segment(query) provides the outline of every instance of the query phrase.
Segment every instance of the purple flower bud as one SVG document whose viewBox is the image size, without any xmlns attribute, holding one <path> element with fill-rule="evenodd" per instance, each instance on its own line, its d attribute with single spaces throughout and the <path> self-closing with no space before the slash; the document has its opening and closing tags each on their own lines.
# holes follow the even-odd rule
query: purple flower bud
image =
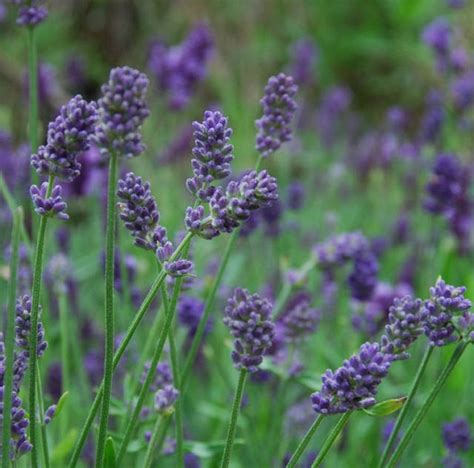
<svg viewBox="0 0 474 468">
<path fill-rule="evenodd" d="M 469 422 L 466 418 L 457 418 L 452 421 L 442 425 L 442 436 L 445 447 L 451 452 L 467 452 L 472 445 L 473 439 Z"/>
<path fill-rule="evenodd" d="M 17 346 L 25 351 L 27 356 L 29 352 L 29 337 L 31 329 L 31 305 L 32 307 L 31 298 L 27 295 L 25 295 L 16 301 L 16 315 L 15 324 L 16 342 Z M 37 357 L 42 357 L 48 345 L 47 341 L 45 339 L 45 334 L 43 325 L 41 321 L 38 321 L 37 352 Z M 39 314 L 41 314 L 41 307 L 39 310 Z"/>
<path fill-rule="evenodd" d="M 229 328 L 231 333 L 234 338 L 234 349 L 232 353 L 232 359 L 236 369 L 246 369 L 250 372 L 256 372 L 263 359 L 263 356 L 272 344 L 274 333 L 274 325 L 271 319 L 272 309 L 271 303 L 266 299 L 261 297 L 257 294 L 252 295 L 245 289 L 236 288 L 232 296 L 229 298 L 225 309 L 223 322 Z"/>
<path fill-rule="evenodd" d="M 305 189 L 302 183 L 296 181 L 291 183 L 288 189 L 288 207 L 292 210 L 300 210 L 304 204 L 305 194 Z"/>
<path fill-rule="evenodd" d="M 37 153 L 32 155 L 31 164 L 40 175 L 53 175 L 70 182 L 80 174 L 81 165 L 77 160 L 78 156 L 89 149 L 98 116 L 95 102 L 88 103 L 78 94 L 70 100 L 67 105 L 61 107 L 60 113 L 55 120 L 49 123 L 48 128 L 47 141 L 45 146 L 40 146 Z"/>
<path fill-rule="evenodd" d="M 348 276 L 348 283 L 351 289 L 352 297 L 360 301 L 369 300 L 373 293 L 377 283 L 378 265 L 376 257 L 369 249 L 355 256 L 353 272 Z"/>
<path fill-rule="evenodd" d="M 101 154 L 107 156 L 112 152 L 129 159 L 140 154 L 145 150 L 145 146 L 142 142 L 140 132 L 143 122 L 149 115 L 149 111 L 145 101 L 145 97 L 148 85 L 148 78 L 137 70 L 125 66 L 112 69 L 110 73 L 109 81 L 101 87 L 102 95 L 98 102 L 100 121 L 97 128 L 96 135 L 97 144 L 101 149 Z"/>
<path fill-rule="evenodd" d="M 307 291 L 300 291 L 293 296 L 288 302 L 280 320 L 284 327 L 285 338 L 290 341 L 294 341 L 308 336 L 315 332 L 320 320 L 321 315 L 319 310 L 311 307 L 311 297 Z"/>
<path fill-rule="evenodd" d="M 157 391 L 155 395 L 154 402 L 155 410 L 159 412 L 165 412 L 169 410 L 174 404 L 178 397 L 179 393 L 173 385 L 168 384 L 162 388 Z"/>
<path fill-rule="evenodd" d="M 156 367 L 154 380 L 150 386 L 150 391 L 154 393 L 159 389 L 165 386 L 173 383 L 172 371 L 169 365 L 165 362 L 159 362 Z M 150 364 L 148 361 L 145 365 L 143 375 L 142 373 L 141 382 L 143 383 L 150 368 Z"/>
<path fill-rule="evenodd" d="M 256 148 L 263 157 L 267 157 L 280 148 L 282 144 L 291 140 L 292 134 L 290 124 L 297 107 L 296 103 L 294 99 L 297 91 L 297 87 L 294 83 L 293 78 L 282 73 L 270 78 L 265 88 L 265 93 L 261 101 L 263 109 L 263 116 L 255 122 L 258 130 L 256 141 Z"/>
<path fill-rule="evenodd" d="M 51 422 L 56 412 L 56 410 L 57 406 L 53 404 L 54 405 L 49 406 L 46 411 L 44 417 L 44 423 L 47 425 Z"/>
<path fill-rule="evenodd" d="M 35 212 L 42 216 L 55 217 L 61 220 L 68 220 L 69 216 L 66 212 L 67 206 L 62 197 L 62 188 L 59 184 L 54 186 L 49 197 L 47 196 L 48 184 L 47 182 L 43 182 L 40 187 L 33 185 L 30 188 L 30 193 L 33 204 L 35 207 Z"/>
<path fill-rule="evenodd" d="M 13 4 L 14 3 L 20 4 L 20 7 L 16 23 L 21 26 L 34 27 L 41 23 L 46 19 L 48 15 L 48 11 L 45 6 L 41 5 L 42 1 L 40 0 L 35 0 L 28 2 L 26 2 L 23 0 L 18 1 L 14 0 Z M 29 5 L 24 5 L 26 3 Z"/>
<path fill-rule="evenodd" d="M 190 274 L 193 268 L 193 263 L 186 259 L 181 259 L 171 262 L 166 262 L 162 265 L 167 274 L 173 277 L 179 277 L 184 276 Z"/>
</svg>

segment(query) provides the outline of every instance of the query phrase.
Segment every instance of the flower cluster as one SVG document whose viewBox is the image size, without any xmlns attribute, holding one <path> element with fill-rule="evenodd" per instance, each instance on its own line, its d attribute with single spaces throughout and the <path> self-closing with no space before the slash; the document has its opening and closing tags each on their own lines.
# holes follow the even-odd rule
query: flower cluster
<svg viewBox="0 0 474 468">
<path fill-rule="evenodd" d="M 423 143 L 435 143 L 440 136 L 445 118 L 445 113 L 443 97 L 437 90 L 432 90 L 427 94 L 425 111 L 420 124 L 420 138 Z"/>
<path fill-rule="evenodd" d="M 251 372 L 256 372 L 263 359 L 263 355 L 271 346 L 274 334 L 274 325 L 271 319 L 272 309 L 271 303 L 266 299 L 261 297 L 257 294 L 250 294 L 246 289 L 236 288 L 232 296 L 228 299 L 224 314 L 224 324 L 229 328 L 231 333 L 234 338 L 234 349 L 232 353 L 232 358 L 234 365 L 237 369 L 245 369 Z"/>
<path fill-rule="evenodd" d="M 465 287 L 456 287 L 446 284 L 442 279 L 438 279 L 434 287 L 430 287 L 430 299 L 426 300 L 423 306 L 426 311 L 426 318 L 424 321 L 424 332 L 429 339 L 431 344 L 435 346 L 445 346 L 457 340 L 456 325 L 454 320 L 456 316 L 468 310 L 471 306 L 471 302 L 464 298 Z"/>
<path fill-rule="evenodd" d="M 172 373 L 170 366 L 165 362 L 159 362 L 156 367 L 154 379 L 150 387 L 150 391 L 154 393 L 160 389 L 167 385 L 172 384 L 173 380 Z M 150 362 L 146 362 L 144 368 L 142 376 L 141 381 L 143 383 L 150 368 Z"/>
<path fill-rule="evenodd" d="M 360 348 L 359 352 L 344 362 L 342 366 L 335 371 L 327 370 L 322 377 L 323 386 L 320 391 L 313 393 L 311 397 L 314 411 L 321 414 L 343 413 L 354 409 L 365 408 L 374 404 L 378 386 L 387 374 L 393 359 L 391 355 L 385 354 L 378 343 L 365 342 Z"/>
<path fill-rule="evenodd" d="M 33 0 L 29 1 L 21 0 L 11 0 L 11 2 L 20 6 L 16 23 L 21 26 L 34 27 L 41 23 L 46 19 L 48 15 L 48 11 L 46 7 L 42 5 L 43 1 L 41 0 Z"/>
<path fill-rule="evenodd" d="M 443 466 L 447 468 L 461 468 L 464 466 L 460 456 L 459 458 L 460 452 L 465 452 L 469 451 L 472 445 L 473 439 L 470 426 L 468 420 L 465 418 L 460 417 L 453 420 L 442 425 L 442 438 L 448 453 L 443 459 Z"/>
<path fill-rule="evenodd" d="M 102 95 L 98 102 L 99 122 L 96 132 L 96 139 L 102 155 L 107 156 L 112 152 L 129 159 L 140 154 L 146 149 L 141 138 L 140 129 L 144 121 L 149 115 L 149 111 L 145 101 L 148 84 L 148 78 L 137 70 L 124 65 L 111 70 L 108 83 L 104 84 L 101 89 Z"/>
<path fill-rule="evenodd" d="M 445 18 L 437 18 L 425 28 L 422 34 L 423 42 L 431 48 L 432 48 L 436 56 L 439 70 L 444 72 L 448 58 L 452 40 L 452 31 L 451 27 Z"/>
<path fill-rule="evenodd" d="M 290 341 L 296 340 L 312 334 L 314 333 L 318 325 L 321 315 L 319 310 L 311 307 L 311 297 L 309 293 L 305 291 L 300 291 L 293 296 L 288 302 L 280 320 L 283 325 L 284 334 L 286 339 Z"/>
<path fill-rule="evenodd" d="M 426 318 L 427 314 L 426 310 L 422 307 L 422 301 L 419 299 L 414 299 L 409 296 L 401 298 L 395 298 L 393 304 L 390 308 L 388 319 L 388 323 L 385 328 L 385 333 L 382 337 L 381 341 L 382 347 L 382 352 L 393 355 L 393 360 L 402 360 L 407 359 L 411 356 L 406 351 L 411 345 L 423 332 L 423 323 Z"/>
<path fill-rule="evenodd" d="M 117 193 L 119 200 L 118 205 L 120 214 L 120 218 L 124 221 L 126 227 L 131 233 L 134 238 L 135 245 L 148 250 L 153 250 L 167 274 L 175 277 L 187 275 L 191 272 L 193 265 L 191 261 L 184 259 L 179 259 L 174 261 L 170 261 L 175 251 L 173 244 L 168 238 L 166 229 L 159 225 L 160 215 L 157 206 L 156 201 L 151 192 L 149 182 L 143 182 L 142 178 L 130 172 L 124 178 L 119 180 Z"/>
<path fill-rule="evenodd" d="M 31 329 L 31 308 L 32 306 L 31 299 L 27 294 L 16 300 L 16 318 L 15 322 L 16 342 L 17 346 L 26 352 L 27 356 L 29 352 L 29 337 Z M 37 342 L 37 356 L 42 357 L 48 345 L 45 339 L 45 334 L 43 325 L 41 321 L 38 321 Z M 41 312 L 41 307 L 39 310 L 39 315 Z"/>
<path fill-rule="evenodd" d="M 212 34 L 205 24 L 199 24 L 191 31 L 182 44 L 169 48 L 160 42 L 154 43 L 151 48 L 148 65 L 156 79 L 159 88 L 167 94 L 169 107 L 174 110 L 179 110 L 187 105 L 198 83 L 203 80 L 206 74 L 208 63 L 212 55 L 214 46 Z"/>
<path fill-rule="evenodd" d="M 377 283 L 378 266 L 378 262 L 376 257 L 369 249 L 360 253 L 355 257 L 353 270 L 348 279 L 348 283 L 352 293 L 352 297 L 360 301 L 364 301 L 370 299 L 373 293 Z"/>
<path fill-rule="evenodd" d="M 191 162 L 194 176 L 186 181 L 186 185 L 191 194 L 201 201 L 209 202 L 210 199 L 214 192 L 215 187 L 211 185 L 214 180 L 223 179 L 227 177 L 231 174 L 231 164 L 233 160 L 233 147 L 229 142 L 232 135 L 232 129 L 228 127 L 228 119 L 219 112 L 205 111 L 203 123 L 193 122 L 195 145 L 192 151 L 194 157 Z"/>
<path fill-rule="evenodd" d="M 314 81 L 314 67 L 318 57 L 318 50 L 312 39 L 306 38 L 296 42 L 293 47 L 293 54 L 292 75 L 296 83 L 300 86 L 310 86 Z"/>
<path fill-rule="evenodd" d="M 48 197 L 48 182 L 43 182 L 40 187 L 33 185 L 30 188 L 30 193 L 33 204 L 35 208 L 35 212 L 41 216 L 54 217 L 61 220 L 68 220 L 70 216 L 66 213 L 67 205 L 62 196 L 62 187 L 59 185 L 55 185 L 52 190 L 50 195 Z"/>
<path fill-rule="evenodd" d="M 178 390 L 174 386 L 170 384 L 163 387 L 159 389 L 155 394 L 154 402 L 155 410 L 158 412 L 164 412 L 169 411 L 177 399 L 179 394 Z"/>
<path fill-rule="evenodd" d="M 292 134 L 290 124 L 297 107 L 294 98 L 297 92 L 297 88 L 292 77 L 281 73 L 270 78 L 265 88 L 265 93 L 261 101 L 263 109 L 263 116 L 255 122 L 258 130 L 256 141 L 256 148 L 263 157 L 267 157 L 279 149 L 282 144 L 291 140 Z"/>
<path fill-rule="evenodd" d="M 40 146 L 37 153 L 32 155 L 31 164 L 40 175 L 52 175 L 69 182 L 75 179 L 80 173 L 81 165 L 77 160 L 79 155 L 89 149 L 92 136 L 93 136 L 98 116 L 95 102 L 88 103 L 79 94 L 70 100 L 67 105 L 62 106 L 59 114 L 54 121 L 50 122 L 48 126 L 47 141 L 45 146 Z"/>
</svg>

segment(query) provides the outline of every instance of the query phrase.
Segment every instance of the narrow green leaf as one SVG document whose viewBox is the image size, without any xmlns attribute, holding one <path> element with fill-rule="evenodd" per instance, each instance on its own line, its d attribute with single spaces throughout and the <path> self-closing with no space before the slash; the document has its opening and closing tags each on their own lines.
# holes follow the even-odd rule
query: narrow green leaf
<svg viewBox="0 0 474 468">
<path fill-rule="evenodd" d="M 106 441 L 105 447 L 104 458 L 104 468 L 115 468 L 116 466 L 116 459 L 114 443 L 112 438 L 108 437 Z"/>
<path fill-rule="evenodd" d="M 68 390 L 61 395 L 61 396 L 56 406 L 55 417 L 55 419 L 59 416 L 62 410 L 67 402 L 69 394 Z"/>
<path fill-rule="evenodd" d="M 368 415 L 377 417 L 384 416 L 391 414 L 397 411 L 402 407 L 406 400 L 406 397 L 401 397 L 401 398 L 385 400 L 374 405 L 369 408 L 362 410 Z"/>
</svg>

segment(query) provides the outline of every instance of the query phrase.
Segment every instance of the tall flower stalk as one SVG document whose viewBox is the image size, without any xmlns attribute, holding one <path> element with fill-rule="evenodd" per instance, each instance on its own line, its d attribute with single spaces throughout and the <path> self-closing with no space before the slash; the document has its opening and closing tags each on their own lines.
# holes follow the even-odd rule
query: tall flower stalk
<svg viewBox="0 0 474 468">
<path fill-rule="evenodd" d="M 6 360 L 4 379 L 3 397 L 2 440 L 2 468 L 9 468 L 10 462 L 11 411 L 12 405 L 13 376 L 14 358 L 15 324 L 15 312 L 17 281 L 18 258 L 20 227 L 23 221 L 23 217 L 21 208 L 17 208 L 13 215 L 13 223 L 11 241 L 10 274 L 6 322 L 5 345 L 5 362 Z"/>
<path fill-rule="evenodd" d="M 114 272 L 115 246 L 116 192 L 119 157 L 130 158 L 140 155 L 145 148 L 141 140 L 140 128 L 144 120 L 150 114 L 144 100 L 148 85 L 148 80 L 145 75 L 129 67 L 119 67 L 111 70 L 109 81 L 102 86 L 102 95 L 98 102 L 100 120 L 96 133 L 96 140 L 101 150 L 101 154 L 109 159 L 105 252 L 105 341 L 103 390 L 96 458 L 96 467 L 103 466 L 110 404 L 113 371 L 114 343 Z"/>
</svg>

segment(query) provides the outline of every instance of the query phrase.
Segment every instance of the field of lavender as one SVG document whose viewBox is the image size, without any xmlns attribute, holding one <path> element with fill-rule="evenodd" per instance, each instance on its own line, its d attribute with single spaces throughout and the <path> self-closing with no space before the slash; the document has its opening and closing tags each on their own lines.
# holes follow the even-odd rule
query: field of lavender
<svg viewBox="0 0 474 468">
<path fill-rule="evenodd" d="M 474 0 L 325 1 L 249 0 L 142 1 L 138 0 L 0 0 L 0 460 L 3 467 L 189 467 L 474 467 L 474 311 L 470 308 L 474 295 Z"/>
</svg>

